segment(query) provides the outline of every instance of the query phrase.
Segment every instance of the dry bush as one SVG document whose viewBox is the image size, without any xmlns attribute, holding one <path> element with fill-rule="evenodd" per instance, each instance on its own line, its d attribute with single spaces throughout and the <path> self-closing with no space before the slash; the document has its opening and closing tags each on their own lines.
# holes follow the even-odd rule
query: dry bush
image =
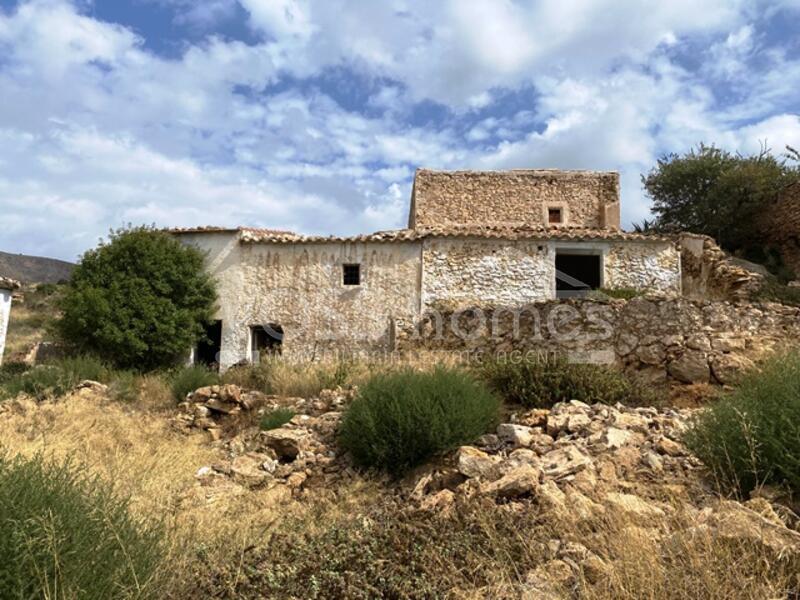
<svg viewBox="0 0 800 600">
<path fill-rule="evenodd" d="M 258 364 L 237 366 L 230 368 L 221 377 L 222 382 L 235 384 L 245 389 L 251 389 L 284 397 L 299 397 L 308 398 L 318 395 L 322 390 L 343 387 L 360 386 L 377 374 L 404 368 L 426 371 L 432 370 L 437 366 L 455 367 L 463 365 L 463 360 L 459 355 L 451 353 L 414 353 L 400 357 L 391 357 L 385 360 L 381 358 L 347 357 L 326 358 L 312 361 L 297 361 L 278 356 L 264 356 Z"/>
<path fill-rule="evenodd" d="M 171 387 L 163 375 L 155 374 L 147 374 L 137 377 L 138 387 L 138 404 L 143 408 L 154 411 L 165 411 L 174 409 L 175 402 Z"/>
<path fill-rule="evenodd" d="M 23 301 L 14 301 L 10 315 L 5 350 L 6 359 L 20 360 L 34 344 L 50 338 L 47 330 L 49 325 L 57 315 L 56 301 L 62 290 L 50 285 L 40 285 L 32 289 L 25 288 Z"/>
<path fill-rule="evenodd" d="M 69 457 L 106 481 L 111 482 L 117 492 L 131 498 L 131 510 L 141 517 L 154 517 L 164 521 L 170 538 L 170 551 L 165 565 L 172 573 L 173 585 L 181 585 L 207 560 L 229 561 L 243 548 L 253 543 L 276 517 L 274 492 L 254 492 L 238 496 L 234 488 L 217 488 L 210 501 L 198 492 L 194 475 L 200 467 L 222 460 L 222 454 L 209 446 L 205 435 L 185 435 L 172 429 L 166 420 L 130 406 L 92 396 L 76 395 L 55 403 L 46 403 L 23 414 L 5 414 L 0 419 L 0 450 L 31 457 L 38 452 L 58 460 Z M 162 398 L 167 398 L 161 382 L 154 378 L 147 380 L 146 389 L 158 389 Z"/>
<path fill-rule="evenodd" d="M 683 512 L 664 518 L 660 529 L 670 531 L 662 540 L 650 530 L 638 527 L 618 517 L 598 518 L 578 528 L 567 529 L 567 534 L 582 542 L 610 565 L 607 576 L 591 584 L 583 577 L 579 583 L 580 597 L 593 600 L 686 599 L 750 599 L 795 597 L 800 590 L 800 556 L 780 556 L 765 546 L 753 541 L 726 539 L 710 529 L 695 528 L 688 513 Z"/>
<path fill-rule="evenodd" d="M 734 543 L 704 530 L 690 531 L 691 517 L 677 512 L 656 522 L 636 524 L 618 515 L 597 515 L 582 521 L 543 511 L 532 504 L 514 510 L 488 500 L 459 501 L 451 512 L 433 514 L 419 511 L 395 498 L 367 496 L 357 500 L 340 493 L 335 499 L 310 501 L 304 511 L 283 517 L 257 547 L 243 555 L 244 565 L 215 564 L 214 574 L 203 582 L 202 593 L 216 597 L 239 598 L 497 598 L 542 597 L 525 582 L 529 573 L 557 556 L 550 544 L 553 540 L 582 543 L 608 567 L 605 573 L 581 571 L 567 585 L 552 588 L 557 597 L 599 600 L 626 599 L 744 599 L 791 597 L 798 592 L 799 559 L 778 556 L 758 543 Z"/>
</svg>

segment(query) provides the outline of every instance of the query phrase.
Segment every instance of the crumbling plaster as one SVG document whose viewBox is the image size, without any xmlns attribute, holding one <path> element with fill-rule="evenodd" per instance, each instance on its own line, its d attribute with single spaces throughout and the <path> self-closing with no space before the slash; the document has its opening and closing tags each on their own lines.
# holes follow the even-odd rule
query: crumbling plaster
<svg viewBox="0 0 800 600">
<path fill-rule="evenodd" d="M 198 246 L 207 253 L 207 265 L 218 282 L 219 306 L 217 317 L 222 320 L 222 337 L 220 365 L 223 369 L 250 358 L 250 327 L 279 323 L 284 331 L 283 351 L 285 355 L 318 356 L 331 349 L 357 350 L 361 348 L 391 347 L 391 317 L 409 317 L 418 313 L 420 281 L 420 246 L 419 242 L 375 243 L 326 242 L 302 244 L 239 244 L 237 233 L 185 234 L 182 241 Z M 357 263 L 361 265 L 361 286 L 344 286 L 342 276 L 342 264 Z"/>
<path fill-rule="evenodd" d="M 529 240 L 517 241 L 451 238 L 425 240 L 423 247 L 423 271 L 422 304 L 425 310 L 442 306 L 457 307 L 476 305 L 515 306 L 556 298 L 555 256 L 558 251 L 601 255 L 603 268 L 601 278 L 603 287 L 640 289 L 667 295 L 678 295 L 681 289 L 680 254 L 672 242 L 565 242 Z"/>
</svg>

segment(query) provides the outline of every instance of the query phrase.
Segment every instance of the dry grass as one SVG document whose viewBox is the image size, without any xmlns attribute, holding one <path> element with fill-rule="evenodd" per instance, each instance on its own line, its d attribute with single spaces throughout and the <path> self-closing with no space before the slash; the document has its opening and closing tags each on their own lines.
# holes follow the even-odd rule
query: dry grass
<svg viewBox="0 0 800 600">
<path fill-rule="evenodd" d="M 5 351 L 5 361 L 21 360 L 27 352 L 35 343 L 49 339 L 47 333 L 47 325 L 57 314 L 55 303 L 57 293 L 46 295 L 33 289 L 25 288 L 23 301 L 14 301 L 10 312 Z"/>
<path fill-rule="evenodd" d="M 71 396 L 55 403 L 46 403 L 24 414 L 7 414 L 0 417 L 0 451 L 30 456 L 38 452 L 59 459 L 68 457 L 86 464 L 91 472 L 112 483 L 120 493 L 130 496 L 133 510 L 141 516 L 163 520 L 169 533 L 171 551 L 166 566 L 172 574 L 172 595 L 192 587 L 194 579 L 208 571 L 208 565 L 233 561 L 243 550 L 262 538 L 263 534 L 291 504 L 285 493 L 272 490 L 253 491 L 241 494 L 242 488 L 222 485 L 208 488 L 196 486 L 194 475 L 201 466 L 212 464 L 225 458 L 221 451 L 211 447 L 205 434 L 186 435 L 171 428 L 165 416 L 138 405 L 130 406 L 85 393 Z M 171 397 L 158 380 L 145 378 L 143 386 L 147 402 L 159 407 Z"/>
<path fill-rule="evenodd" d="M 557 556 L 551 545 L 553 541 L 581 543 L 600 559 L 605 570 L 581 570 L 573 579 L 552 590 L 557 598 L 582 598 L 594 600 L 647 599 L 747 600 L 796 597 L 800 559 L 781 557 L 757 543 L 731 542 L 702 529 L 691 531 L 692 517 L 680 512 L 655 522 L 634 524 L 618 515 L 600 515 L 578 522 L 528 506 L 519 511 L 481 501 L 466 501 L 448 514 L 418 513 L 402 502 L 373 494 L 354 498 L 344 495 L 310 502 L 303 513 L 287 516 L 270 531 L 270 536 L 243 557 L 248 568 L 232 571 L 227 564 L 216 565 L 215 572 L 226 584 L 212 578 L 203 582 L 203 594 L 231 598 L 315 598 L 436 597 L 461 599 L 543 597 L 527 586 L 528 575 Z"/>
<path fill-rule="evenodd" d="M 579 522 L 543 512 L 533 503 L 516 512 L 490 503 L 468 503 L 450 515 L 416 513 L 379 483 L 355 478 L 348 483 L 310 491 L 302 501 L 293 500 L 284 486 L 248 491 L 220 477 L 217 485 L 198 486 L 194 476 L 198 468 L 226 459 L 223 451 L 212 446 L 205 434 L 185 435 L 168 424 L 174 402 L 168 384 L 159 376 L 137 377 L 138 400 L 126 404 L 84 392 L 26 412 L 0 415 L 0 450 L 29 456 L 39 451 L 57 458 L 72 457 L 130 497 L 135 513 L 165 521 L 171 548 L 165 566 L 171 576 L 163 598 L 192 598 L 204 595 L 235 598 L 321 598 L 338 584 L 372 592 L 341 597 L 382 597 L 374 590 L 397 589 L 409 591 L 409 597 L 444 597 L 468 599 L 521 597 L 527 574 L 553 557 L 547 543 L 554 539 L 582 543 L 611 568 L 601 579 L 585 573 L 560 591 L 565 598 L 610 599 L 748 599 L 797 597 L 800 560 L 780 557 L 758 544 L 728 542 L 705 531 L 688 532 L 692 519 L 684 500 L 672 499 L 672 515 L 643 528 L 610 513 Z M 288 396 L 312 388 L 336 371 L 336 365 L 285 365 L 276 368 L 276 387 Z M 356 386 L 383 364 L 350 363 L 344 384 Z M 288 578 L 279 592 L 271 592 L 275 575 Z M 425 369 L 438 361 L 427 358 L 411 362 Z"/>
</svg>

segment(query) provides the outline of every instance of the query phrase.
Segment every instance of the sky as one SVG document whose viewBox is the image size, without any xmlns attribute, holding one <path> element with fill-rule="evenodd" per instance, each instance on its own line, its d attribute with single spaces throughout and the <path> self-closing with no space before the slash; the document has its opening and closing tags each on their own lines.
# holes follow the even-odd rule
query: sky
<svg viewBox="0 0 800 600">
<path fill-rule="evenodd" d="M 111 230 L 129 224 L 257 226 L 320 234 L 350 234 L 405 226 L 414 171 L 419 167 L 442 169 L 548 168 L 618 170 L 621 174 L 623 227 L 646 218 L 650 211 L 639 179 L 667 152 L 684 152 L 701 141 L 748 154 L 766 144 L 779 154 L 787 143 L 800 148 L 800 0 L 28 0 L 0 0 L 0 250 L 75 260 Z"/>
</svg>

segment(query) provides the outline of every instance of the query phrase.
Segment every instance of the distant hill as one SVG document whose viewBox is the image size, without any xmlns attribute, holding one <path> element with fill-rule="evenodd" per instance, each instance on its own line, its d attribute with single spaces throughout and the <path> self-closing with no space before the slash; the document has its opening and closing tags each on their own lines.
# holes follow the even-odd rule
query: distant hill
<svg viewBox="0 0 800 600">
<path fill-rule="evenodd" d="M 62 280 L 68 280 L 75 264 L 56 259 L 8 253 L 0 251 L 0 276 L 9 277 L 26 284 L 35 283 L 57 283 Z"/>
</svg>

